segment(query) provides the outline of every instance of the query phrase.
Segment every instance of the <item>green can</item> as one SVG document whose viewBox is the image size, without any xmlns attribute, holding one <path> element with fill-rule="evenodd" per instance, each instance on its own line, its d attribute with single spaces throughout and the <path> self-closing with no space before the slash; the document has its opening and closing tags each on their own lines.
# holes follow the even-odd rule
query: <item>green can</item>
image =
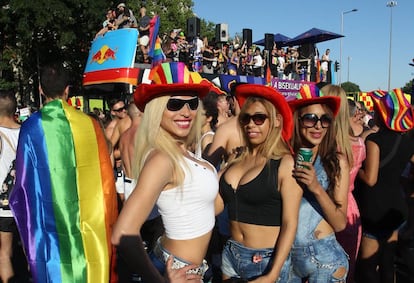
<svg viewBox="0 0 414 283">
<path fill-rule="evenodd" d="M 296 159 L 296 163 L 299 162 L 311 162 L 313 154 L 312 149 L 308 148 L 300 148 L 297 154 Z M 304 168 L 304 166 L 300 165 L 297 164 L 296 167 L 299 168 Z"/>
</svg>

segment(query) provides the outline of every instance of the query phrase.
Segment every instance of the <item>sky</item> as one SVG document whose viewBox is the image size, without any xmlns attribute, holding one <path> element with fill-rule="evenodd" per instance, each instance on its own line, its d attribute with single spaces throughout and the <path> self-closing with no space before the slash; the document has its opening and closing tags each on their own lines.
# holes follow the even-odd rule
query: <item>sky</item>
<svg viewBox="0 0 414 283">
<path fill-rule="evenodd" d="M 224 23 L 228 24 L 229 35 L 233 38 L 237 32 L 242 38 L 242 29 L 252 29 L 253 42 L 264 38 L 264 33 L 280 33 L 292 38 L 314 27 L 340 34 L 343 29 L 342 47 L 341 82 L 349 81 L 358 85 L 362 91 L 370 91 L 378 89 L 387 90 L 390 81 L 390 89 L 403 87 L 414 78 L 414 67 L 409 65 L 414 57 L 414 0 L 399 0 L 394 8 L 387 7 L 388 0 L 298 0 L 294 1 L 264 0 L 249 1 L 245 0 L 193 0 L 194 4 L 193 10 L 197 17 L 217 24 Z M 341 39 L 335 39 L 315 44 L 321 56 L 328 47 L 331 51 L 329 59 L 340 61 Z M 357 8 L 359 11 L 347 13 L 346 12 Z M 391 75 L 389 80 L 389 69 L 391 65 Z M 391 58 L 390 55 L 390 37 L 391 39 Z"/>
</svg>

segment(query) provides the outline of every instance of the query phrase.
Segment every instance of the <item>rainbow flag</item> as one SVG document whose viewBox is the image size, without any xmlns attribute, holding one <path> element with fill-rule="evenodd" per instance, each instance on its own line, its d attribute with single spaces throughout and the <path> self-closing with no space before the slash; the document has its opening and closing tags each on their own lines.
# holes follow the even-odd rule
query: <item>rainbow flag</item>
<svg viewBox="0 0 414 283">
<path fill-rule="evenodd" d="M 150 38 L 148 55 L 152 60 L 152 67 L 153 67 L 160 64 L 165 61 L 166 57 L 162 50 L 161 45 L 161 40 L 158 35 L 159 31 L 160 21 L 160 17 L 157 15 L 151 19 L 150 24 Z"/>
<path fill-rule="evenodd" d="M 23 123 L 19 138 L 16 162 L 16 184 L 10 195 L 10 206 L 15 218 L 28 261 L 34 282 L 43 283 L 51 282 L 56 283 L 103 283 L 109 282 L 113 247 L 110 242 L 111 230 L 117 216 L 117 207 L 115 186 L 112 168 L 107 145 L 103 132 L 97 121 L 61 100 L 53 100 Z"/>
</svg>

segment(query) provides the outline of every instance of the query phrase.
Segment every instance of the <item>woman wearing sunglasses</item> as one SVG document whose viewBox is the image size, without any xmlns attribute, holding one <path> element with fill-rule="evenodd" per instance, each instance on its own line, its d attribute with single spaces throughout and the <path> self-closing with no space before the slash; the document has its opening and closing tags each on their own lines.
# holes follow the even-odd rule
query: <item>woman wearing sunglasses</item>
<svg viewBox="0 0 414 283">
<path fill-rule="evenodd" d="M 301 88 L 296 100 L 289 102 L 294 114 L 294 132 L 291 143 L 296 154 L 302 148 L 308 148 L 312 150 L 313 157 L 311 162 L 301 162 L 297 161 L 297 165 L 293 171 L 294 176 L 303 189 L 303 196 L 300 206 L 298 225 L 296 236 L 291 252 L 291 270 L 288 283 L 301 283 L 305 277 L 309 283 L 322 282 L 345 282 L 348 269 L 348 257 L 335 238 L 335 233 L 344 229 L 347 222 L 347 201 L 349 178 L 349 168 L 346 156 L 338 150 L 333 121 L 339 110 L 340 104 L 340 97 L 324 96 L 315 85 L 306 85 Z"/>
<path fill-rule="evenodd" d="M 292 176 L 294 161 L 287 143 L 292 133 L 292 115 L 288 105 L 283 96 L 271 87 L 249 84 L 237 85 L 235 95 L 242 108 L 238 119 L 246 147 L 241 156 L 230 163 L 220 178 L 220 194 L 228 208 L 231 236 L 225 245 L 222 255 L 222 271 L 224 280 L 237 278 L 251 282 L 263 280 L 267 282 L 286 282 L 289 271 L 289 265 L 288 256 L 296 231 L 299 207 L 302 191 Z"/>
<path fill-rule="evenodd" d="M 218 195 L 218 183 L 216 171 L 212 165 L 188 151 L 188 146 L 199 139 L 201 126 L 201 114 L 199 100 L 209 92 L 209 86 L 194 83 L 197 73 L 191 73 L 182 62 L 164 63 L 152 69 L 149 76 L 153 83 L 138 85 L 134 97 L 136 105 L 144 113 L 136 137 L 133 173 L 137 183 L 131 195 L 125 203 L 114 228 L 112 241 L 117 247 L 121 257 L 128 263 L 131 272 L 141 275 L 144 282 L 200 282 L 206 270 L 205 256 L 215 221 L 215 200 Z M 159 239 L 152 251 L 147 255 L 139 231 L 156 203 L 166 231 Z"/>
</svg>

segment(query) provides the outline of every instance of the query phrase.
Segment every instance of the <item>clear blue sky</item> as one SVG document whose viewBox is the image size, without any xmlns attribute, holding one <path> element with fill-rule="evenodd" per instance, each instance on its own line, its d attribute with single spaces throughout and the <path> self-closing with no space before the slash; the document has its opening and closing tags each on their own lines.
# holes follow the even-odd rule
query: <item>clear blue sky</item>
<svg viewBox="0 0 414 283">
<path fill-rule="evenodd" d="M 193 0 L 195 13 L 198 17 L 216 24 L 227 22 L 231 38 L 237 33 L 241 35 L 244 28 L 252 29 L 253 41 L 264 38 L 264 33 L 280 33 L 292 38 L 314 27 L 337 33 L 341 32 L 341 16 L 343 12 L 358 8 L 358 12 L 344 14 L 343 21 L 342 56 L 342 82 L 348 81 L 348 60 L 349 62 L 349 81 L 358 84 L 363 92 L 378 89 L 388 90 L 389 53 L 390 41 L 390 20 L 392 11 L 392 41 L 391 88 L 400 88 L 414 78 L 414 67 L 408 65 L 414 57 L 414 0 L 398 0 L 394 8 L 387 7 L 387 0 L 336 0 L 332 1 L 320 0 L 299 0 L 295 1 L 263 0 L 250 1 L 246 0 Z M 340 38 L 316 44 L 321 55 L 327 47 L 331 49 L 330 59 L 339 61 L 340 53 Z"/>
</svg>

